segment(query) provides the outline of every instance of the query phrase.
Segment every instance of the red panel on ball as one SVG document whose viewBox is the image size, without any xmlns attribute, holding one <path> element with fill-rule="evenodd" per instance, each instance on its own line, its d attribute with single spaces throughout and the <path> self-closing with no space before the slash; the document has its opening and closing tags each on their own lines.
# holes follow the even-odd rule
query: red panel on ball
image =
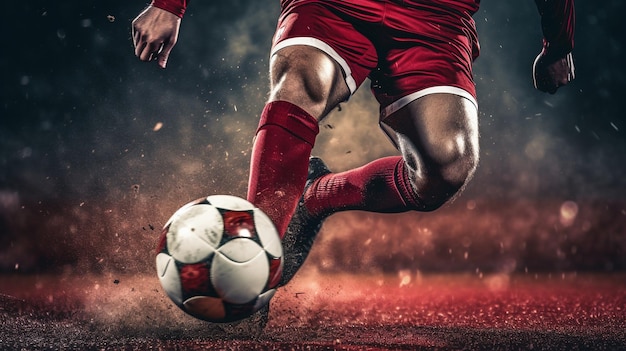
<svg viewBox="0 0 626 351">
<path fill-rule="evenodd" d="M 179 267 L 181 284 L 184 296 L 204 295 L 215 296 L 216 295 L 210 281 L 210 270 L 207 264 L 203 262 L 193 264 L 186 264 Z M 212 293 L 210 295 L 206 292 Z"/>
<path fill-rule="evenodd" d="M 267 287 L 269 289 L 275 288 L 279 283 L 281 279 L 282 275 L 282 263 L 281 265 L 282 258 L 269 257 L 270 260 L 269 275 Z"/>
<path fill-rule="evenodd" d="M 162 229 L 157 246 L 156 251 L 157 255 L 158 254 L 165 251 L 166 246 L 167 242 L 167 234 L 169 230 L 169 226 L 167 227 Z"/>
<path fill-rule="evenodd" d="M 227 318 L 225 307 L 222 300 L 218 298 L 202 296 L 204 297 L 198 297 L 192 298 L 184 302 L 184 307 L 188 313 L 198 318 L 209 321 L 219 322 L 223 321 Z"/>
<path fill-rule="evenodd" d="M 227 235 L 234 237 L 255 237 L 256 235 L 255 226 L 253 216 L 249 211 L 225 211 L 222 215 L 224 222 L 224 230 Z"/>
</svg>

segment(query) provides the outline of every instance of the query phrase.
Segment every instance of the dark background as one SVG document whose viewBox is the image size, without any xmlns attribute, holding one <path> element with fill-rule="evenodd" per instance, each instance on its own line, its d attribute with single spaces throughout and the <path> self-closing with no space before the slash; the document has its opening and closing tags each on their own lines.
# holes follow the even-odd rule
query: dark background
<svg viewBox="0 0 626 351">
<path fill-rule="evenodd" d="M 143 272 L 153 269 L 153 251 L 160 228 L 178 206 L 209 193 L 245 196 L 251 140 L 267 93 L 268 52 L 278 11 L 278 1 L 233 0 L 225 2 L 193 1 L 182 24 L 181 35 L 165 71 L 134 58 L 129 23 L 146 5 L 138 1 L 29 1 L 8 3 L 2 17 L 3 48 L 0 54 L 1 89 L 0 122 L 0 271 L 23 273 L 51 271 L 71 273 L 112 271 Z M 479 96 L 481 135 L 481 163 L 473 181 L 455 202 L 434 213 L 385 216 L 354 212 L 331 217 L 310 260 L 320 269 L 362 271 L 466 271 L 470 272 L 613 271 L 626 269 L 626 127 L 623 103 L 625 90 L 623 1 L 577 1 L 576 80 L 553 96 L 532 89 L 531 64 L 542 45 L 539 19 L 533 0 L 506 2 L 485 0 L 475 16 L 482 48 L 474 69 Z M 377 108 L 366 86 L 323 123 L 315 152 L 324 158 L 334 171 L 348 169 L 395 152 L 377 127 Z"/>
</svg>

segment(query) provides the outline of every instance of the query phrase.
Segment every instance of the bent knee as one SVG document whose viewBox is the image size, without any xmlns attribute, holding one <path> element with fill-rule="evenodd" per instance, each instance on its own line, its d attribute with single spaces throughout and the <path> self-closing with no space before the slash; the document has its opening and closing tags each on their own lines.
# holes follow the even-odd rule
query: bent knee
<svg viewBox="0 0 626 351">
<path fill-rule="evenodd" d="M 294 46 L 281 49 L 272 57 L 270 73 L 271 83 L 270 100 L 283 100 L 291 102 L 299 106 L 318 118 L 326 114 L 328 109 L 345 98 L 349 91 L 343 82 L 343 74 L 337 63 L 320 50 L 307 46 Z"/>
<path fill-rule="evenodd" d="M 432 161 L 423 163 L 415 172 L 415 176 L 409 178 L 415 179 L 414 186 L 415 191 L 420 203 L 422 211 L 434 211 L 453 199 L 462 191 L 474 174 L 478 164 L 478 157 L 477 153 L 456 153 L 456 155 L 449 155 L 445 159 L 441 159 L 436 163 Z"/>
<path fill-rule="evenodd" d="M 419 208 L 418 210 L 426 212 L 434 211 L 440 208 L 447 203 L 450 202 L 461 193 L 471 176 L 470 174 L 465 178 L 466 182 L 457 181 L 460 177 L 453 182 L 445 179 L 432 179 L 429 183 L 431 189 L 415 195 L 419 198 Z"/>
<path fill-rule="evenodd" d="M 422 164 L 427 176 L 438 179 L 452 187 L 462 187 L 472 175 L 477 167 L 479 155 L 477 138 L 473 138 L 463 133 L 457 133 L 457 134 L 430 144 L 424 151 L 424 155 L 417 155 L 423 159 Z"/>
<path fill-rule="evenodd" d="M 445 164 L 438 166 L 439 170 L 440 170 L 438 175 L 445 184 L 451 188 L 459 190 L 463 187 L 474 174 L 478 164 L 478 156 L 472 153 L 468 154 L 464 154 Z"/>
</svg>

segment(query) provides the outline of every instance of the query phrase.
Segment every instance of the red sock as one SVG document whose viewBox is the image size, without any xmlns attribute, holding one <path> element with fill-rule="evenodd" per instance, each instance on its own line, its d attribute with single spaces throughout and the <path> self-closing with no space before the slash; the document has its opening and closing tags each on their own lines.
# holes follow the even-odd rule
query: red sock
<svg viewBox="0 0 626 351">
<path fill-rule="evenodd" d="M 359 168 L 339 173 L 333 173 L 320 177 L 307 191 L 305 195 L 306 208 L 314 215 L 324 215 L 343 210 L 361 210 L 386 213 L 395 213 L 418 209 L 419 205 L 417 197 L 411 187 L 405 163 L 400 156 L 382 158 L 369 163 Z"/>
<path fill-rule="evenodd" d="M 251 157 L 249 185 L 247 199 L 266 213 L 272 220 L 282 238 L 303 191 L 308 171 L 309 158 L 317 135 L 319 131 L 317 120 L 302 109 L 288 102 L 281 101 L 267 103 L 262 113 L 256 135 Z"/>
</svg>

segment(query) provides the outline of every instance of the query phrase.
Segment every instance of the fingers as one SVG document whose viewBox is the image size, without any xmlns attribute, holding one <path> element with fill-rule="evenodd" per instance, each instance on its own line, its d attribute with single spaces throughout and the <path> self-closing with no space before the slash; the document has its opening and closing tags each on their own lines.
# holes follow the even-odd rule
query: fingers
<svg viewBox="0 0 626 351">
<path fill-rule="evenodd" d="M 134 43 L 135 48 L 134 52 L 136 57 L 141 58 L 143 52 L 147 45 L 148 44 L 144 41 L 138 40 Z"/>
<path fill-rule="evenodd" d="M 157 63 L 161 68 L 165 69 L 167 64 L 167 61 L 169 57 L 171 51 L 174 46 L 174 44 L 171 40 L 162 46 L 160 51 L 158 54 L 157 59 Z"/>
<path fill-rule="evenodd" d="M 154 42 L 145 46 L 139 57 L 141 61 L 146 61 L 146 62 L 155 60 L 161 51 L 162 47 L 162 43 Z"/>
<path fill-rule="evenodd" d="M 171 45 L 167 46 L 167 50 L 163 44 L 159 45 L 154 43 L 151 45 L 145 44 L 136 48 L 136 56 L 142 61 L 147 62 L 156 60 L 159 67 L 166 68 L 167 63 L 171 50 L 173 46 Z"/>
<path fill-rule="evenodd" d="M 545 64 L 545 59 L 543 50 L 536 58 L 533 64 L 533 84 L 536 89 L 547 93 L 554 94 L 557 88 L 556 83 L 552 78 L 548 71 L 547 67 Z"/>
<path fill-rule="evenodd" d="M 135 55 L 142 61 L 148 62 L 154 60 L 157 56 L 161 50 L 163 44 L 155 43 L 156 42 L 149 43 L 145 41 L 140 41 L 138 45 L 135 48 Z"/>
<path fill-rule="evenodd" d="M 163 40 L 150 40 L 140 34 L 142 32 L 133 27 L 133 41 L 135 49 L 135 56 L 139 58 L 142 61 L 147 61 L 145 62 L 156 60 L 158 57 L 160 67 L 161 65 L 164 69 L 164 64 L 161 64 L 161 57 L 164 52 L 165 45 Z M 166 53 L 166 60 L 169 55 L 169 51 L 171 51 L 172 46 L 169 44 L 169 48 Z"/>
<path fill-rule="evenodd" d="M 553 87 L 549 93 L 554 94 L 558 88 L 566 85 L 572 81 L 575 77 L 575 73 L 573 59 L 571 52 L 563 58 L 550 68 L 549 72 L 556 80 L 555 84 L 553 84 Z"/>
<path fill-rule="evenodd" d="M 572 54 L 570 53 L 561 58 L 554 61 L 548 61 L 543 52 L 538 55 L 533 65 L 533 81 L 535 88 L 541 91 L 553 94 L 556 92 L 559 87 L 566 85 L 575 78 L 574 64 Z"/>
<path fill-rule="evenodd" d="M 165 68 L 169 55 L 177 40 L 180 24 L 180 18 L 174 14 L 161 9 L 150 6 L 133 20 L 131 28 L 134 48 L 134 54 L 142 61 L 156 61 L 161 68 Z"/>
</svg>

